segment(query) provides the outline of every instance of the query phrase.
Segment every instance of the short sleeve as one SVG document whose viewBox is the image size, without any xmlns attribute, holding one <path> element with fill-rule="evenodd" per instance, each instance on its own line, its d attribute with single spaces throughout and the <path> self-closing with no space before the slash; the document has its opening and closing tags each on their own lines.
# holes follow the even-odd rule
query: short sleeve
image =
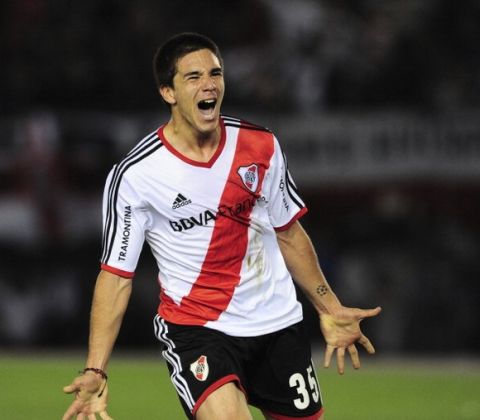
<svg viewBox="0 0 480 420">
<path fill-rule="evenodd" d="M 102 269 L 127 278 L 133 278 L 145 238 L 145 230 L 148 219 L 140 198 L 125 173 L 123 174 L 114 167 L 107 178 L 103 198 L 103 210 L 102 214 L 103 226 L 101 265 Z"/>
<path fill-rule="evenodd" d="M 289 172 L 286 157 L 281 149 L 277 139 L 274 137 L 274 152 L 265 179 L 263 193 L 268 203 L 269 217 L 271 223 L 275 230 L 280 231 L 288 229 L 292 224 L 307 212 L 307 208 L 298 193 L 297 188 Z"/>
</svg>

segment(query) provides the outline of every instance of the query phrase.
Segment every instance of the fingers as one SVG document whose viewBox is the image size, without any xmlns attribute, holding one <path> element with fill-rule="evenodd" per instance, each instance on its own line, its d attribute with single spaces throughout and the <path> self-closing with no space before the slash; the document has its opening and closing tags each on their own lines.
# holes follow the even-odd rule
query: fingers
<svg viewBox="0 0 480 420">
<path fill-rule="evenodd" d="M 374 347 L 368 338 L 362 334 L 359 340 L 358 341 L 367 351 L 369 354 L 373 354 L 375 353 L 375 349 Z"/>
<path fill-rule="evenodd" d="M 102 420 L 113 420 L 108 414 L 106 411 L 103 411 L 99 413 L 100 416 Z"/>
<path fill-rule="evenodd" d="M 353 344 L 348 347 L 348 351 L 350 355 L 352 362 L 352 364 L 355 369 L 359 369 L 361 365 L 358 352 L 354 344 Z"/>
<path fill-rule="evenodd" d="M 62 418 L 62 420 L 69 420 L 75 418 L 76 415 L 78 411 L 77 406 L 74 402 L 67 410 Z M 76 418 L 79 419 L 79 417 Z"/>
<path fill-rule="evenodd" d="M 324 363 L 324 367 L 327 368 L 330 366 L 331 360 L 335 351 L 337 352 L 336 356 L 337 360 L 337 369 L 339 374 L 343 375 L 345 371 L 345 347 L 336 347 L 327 345 L 325 353 Z M 356 346 L 353 344 L 349 346 L 348 345 L 347 349 L 351 358 L 353 367 L 358 370 L 361 366 L 359 354 Z M 359 341 L 367 350 L 372 355 L 375 351 L 371 343 L 363 334 Z"/>
<path fill-rule="evenodd" d="M 324 367 L 327 368 L 330 366 L 331 360 L 336 347 L 328 345 L 327 344 L 326 348 L 324 360 Z"/>
<path fill-rule="evenodd" d="M 94 413 L 87 415 L 83 413 L 77 411 L 79 410 L 74 407 L 70 407 L 70 409 L 66 412 L 62 418 L 62 420 L 70 420 L 76 418 L 76 420 L 97 420 L 96 414 Z M 104 420 L 112 420 L 114 419 L 110 417 L 106 411 L 102 411 L 98 413 L 101 419 Z"/>
<path fill-rule="evenodd" d="M 342 375 L 344 374 L 345 366 L 345 349 L 344 347 L 340 347 L 338 348 L 337 349 L 337 369 L 339 374 Z"/>
<path fill-rule="evenodd" d="M 377 307 L 373 309 L 361 309 L 360 312 L 361 312 L 360 315 L 362 319 L 376 316 L 381 312 L 382 308 L 378 306 L 379 307 Z"/>
<path fill-rule="evenodd" d="M 64 387 L 63 388 L 63 392 L 69 394 L 73 393 L 77 391 L 79 391 L 79 386 L 74 383 L 71 384 Z"/>
<path fill-rule="evenodd" d="M 97 418 L 95 413 L 94 413 L 87 415 L 81 412 L 79 412 L 77 407 L 70 407 L 68 411 L 66 412 L 62 418 L 62 420 L 69 420 L 75 418 L 77 419 L 75 420 L 96 420 Z M 98 413 L 101 419 L 104 420 L 114 420 L 108 414 L 105 410 Z"/>
</svg>

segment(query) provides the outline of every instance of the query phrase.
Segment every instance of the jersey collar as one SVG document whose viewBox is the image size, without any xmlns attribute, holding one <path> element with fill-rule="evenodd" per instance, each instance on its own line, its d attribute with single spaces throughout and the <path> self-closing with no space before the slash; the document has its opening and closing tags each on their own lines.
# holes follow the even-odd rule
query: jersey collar
<svg viewBox="0 0 480 420">
<path fill-rule="evenodd" d="M 200 167 L 211 168 L 214 164 L 222 152 L 224 148 L 226 140 L 226 133 L 224 123 L 222 118 L 220 118 L 221 135 L 219 143 L 215 152 L 212 156 L 209 161 L 205 162 L 196 161 L 182 154 L 169 143 L 164 134 L 164 129 L 166 124 L 163 125 L 158 129 L 157 134 L 161 141 L 164 145 L 172 154 L 186 163 L 191 165 Z"/>
</svg>

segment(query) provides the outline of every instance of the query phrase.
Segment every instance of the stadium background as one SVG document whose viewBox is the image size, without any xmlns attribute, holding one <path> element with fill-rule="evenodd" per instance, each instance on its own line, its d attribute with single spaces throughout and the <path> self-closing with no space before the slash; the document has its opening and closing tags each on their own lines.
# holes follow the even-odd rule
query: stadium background
<svg viewBox="0 0 480 420">
<path fill-rule="evenodd" d="M 380 318 L 364 323 L 364 329 L 375 344 L 381 357 L 468 361 L 478 378 L 480 345 L 480 193 L 480 4 L 477 0 L 369 1 L 329 0 L 160 1 L 79 1 L 15 0 L 0 4 L 0 259 L 0 344 L 3 354 L 71 351 L 85 348 L 90 297 L 98 269 L 101 229 L 101 195 L 106 175 L 112 165 L 143 135 L 163 123 L 168 116 L 155 91 L 150 61 L 157 45 L 174 32 L 192 30 L 208 34 L 218 43 L 224 55 L 227 87 L 223 111 L 268 126 L 278 135 L 288 154 L 291 171 L 311 211 L 302 221 L 312 236 L 326 275 L 345 304 L 367 307 L 384 306 Z M 155 269 L 149 250 L 144 251 L 135 280 L 134 291 L 117 347 L 118 351 L 158 351 L 150 325 L 158 294 Z M 322 343 L 310 308 L 304 307 L 315 346 Z M 465 417 L 480 415 L 480 401 L 476 399 Z"/>
</svg>

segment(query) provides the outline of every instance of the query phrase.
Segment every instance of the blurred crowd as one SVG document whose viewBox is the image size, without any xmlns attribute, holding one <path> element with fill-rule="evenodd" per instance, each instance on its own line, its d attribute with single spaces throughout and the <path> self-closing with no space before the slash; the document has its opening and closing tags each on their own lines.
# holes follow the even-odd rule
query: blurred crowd
<svg viewBox="0 0 480 420">
<path fill-rule="evenodd" d="M 273 124 L 281 120 L 295 124 L 299 115 L 333 115 L 347 126 L 353 114 L 360 122 L 363 112 L 374 118 L 386 109 L 393 113 L 440 114 L 446 119 L 453 112 L 467 123 L 477 118 L 480 101 L 480 2 L 471 0 L 453 3 L 446 0 L 403 1 L 305 0 L 185 1 L 82 1 L 15 0 L 0 4 L 0 145 L 0 347 L 78 346 L 86 343 L 89 303 L 98 267 L 101 233 L 101 196 L 105 178 L 113 163 L 126 153 L 138 139 L 168 117 L 155 91 L 150 62 L 158 44 L 171 34 L 181 31 L 199 31 L 212 37 L 222 49 L 226 68 L 227 89 L 225 108 L 264 123 L 257 113 L 271 117 Z M 347 305 L 384 306 L 384 314 L 364 327 L 383 352 L 480 352 L 479 312 L 480 238 L 480 181 L 438 177 L 420 181 L 409 175 L 390 183 L 380 177 L 365 183 L 311 182 L 300 188 L 311 210 L 304 219 L 329 280 Z M 157 305 L 158 287 L 152 259 L 146 248 L 136 276 L 133 297 L 119 341 L 128 347 L 155 345 L 149 326 Z M 310 307 L 305 306 L 312 332 L 318 332 Z M 289 153 L 294 153 L 295 136 L 287 135 Z M 302 176 L 300 164 L 292 171 Z"/>
<path fill-rule="evenodd" d="M 0 6 L 0 46 L 2 61 L 0 72 L 1 110 L 11 112 L 47 105 L 64 108 L 148 109 L 158 103 L 151 71 L 151 60 L 158 45 L 168 36 L 180 31 L 199 31 L 212 37 L 223 50 L 228 81 L 227 100 L 231 105 L 251 106 L 278 111 L 312 111 L 371 106 L 394 107 L 411 106 L 421 109 L 449 110 L 466 106 L 478 106 L 480 96 L 478 40 L 480 36 L 480 3 L 476 0 L 453 2 L 449 0 L 398 1 L 394 0 L 254 0 L 232 1 L 215 0 L 160 2 L 154 0 L 124 1 L 84 1 L 17 0 L 2 2 Z"/>
</svg>

